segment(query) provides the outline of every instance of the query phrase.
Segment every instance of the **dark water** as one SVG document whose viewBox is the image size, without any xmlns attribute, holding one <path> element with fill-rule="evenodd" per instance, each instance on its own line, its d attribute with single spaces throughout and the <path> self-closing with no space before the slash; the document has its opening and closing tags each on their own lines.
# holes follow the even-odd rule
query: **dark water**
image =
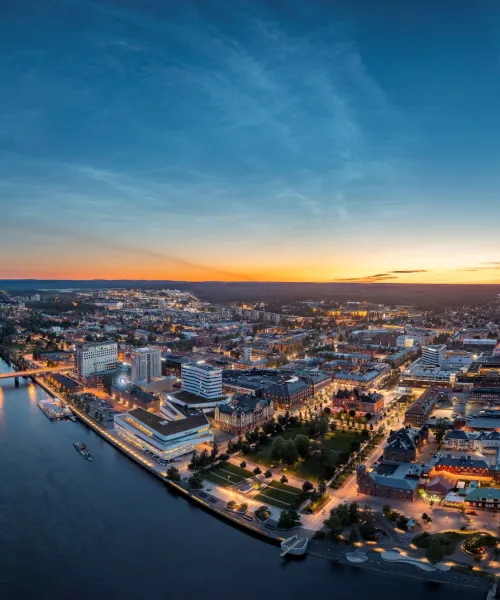
<svg viewBox="0 0 500 600">
<path fill-rule="evenodd" d="M 278 548 L 223 522 L 165 488 L 161 482 L 136 465 L 80 423 L 49 421 L 36 404 L 46 393 L 22 380 L 21 387 L 15 390 L 13 381 L 4 382 L 0 397 L 0 598 L 14 599 L 179 598 L 237 599 L 327 597 L 384 599 L 402 595 L 406 600 L 418 600 L 424 594 L 442 600 L 477 600 L 485 595 L 450 587 L 433 590 L 416 580 L 390 577 L 348 567 L 340 567 L 313 557 L 288 561 L 280 559 Z M 73 448 L 73 442 L 83 440 L 95 456 L 92 463 L 85 461 Z M 0 373 L 9 369 L 0 361 Z"/>
</svg>

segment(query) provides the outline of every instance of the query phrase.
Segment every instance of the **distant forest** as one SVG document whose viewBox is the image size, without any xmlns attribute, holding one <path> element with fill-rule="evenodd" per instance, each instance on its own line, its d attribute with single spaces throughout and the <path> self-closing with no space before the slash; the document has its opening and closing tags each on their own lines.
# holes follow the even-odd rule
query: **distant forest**
<svg viewBox="0 0 500 600">
<path fill-rule="evenodd" d="M 500 292 L 500 285 L 414 284 L 402 284 L 330 283 L 232 282 L 210 281 L 206 282 L 121 280 L 0 280 L 0 289 L 13 293 L 28 293 L 37 290 L 83 290 L 113 288 L 145 288 L 152 289 L 173 288 L 191 291 L 201 299 L 213 302 L 236 301 L 261 301 L 268 302 L 275 300 L 290 302 L 303 300 L 356 301 L 363 301 L 387 304 L 403 304 L 414 305 L 423 309 L 430 309 L 464 305 L 478 305 L 494 300 Z"/>
</svg>

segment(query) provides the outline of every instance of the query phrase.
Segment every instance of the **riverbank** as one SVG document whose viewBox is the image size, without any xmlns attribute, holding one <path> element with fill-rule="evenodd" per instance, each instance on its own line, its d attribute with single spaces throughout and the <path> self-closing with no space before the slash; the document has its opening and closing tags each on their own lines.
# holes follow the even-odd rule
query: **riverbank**
<svg viewBox="0 0 500 600">
<path fill-rule="evenodd" d="M 208 511 L 213 515 L 242 529 L 246 532 L 259 537 L 277 545 L 286 537 L 286 533 L 279 534 L 263 530 L 264 525 L 250 523 L 238 515 L 227 511 L 224 506 L 219 507 L 211 504 L 188 489 L 186 484 L 171 481 L 166 478 L 166 472 L 157 464 L 144 457 L 141 453 L 130 448 L 114 433 L 101 427 L 79 409 L 70 405 L 77 418 L 102 438 L 133 461 L 158 478 L 172 490 L 186 498 L 192 503 Z M 408 577 L 431 583 L 446 583 L 463 587 L 479 588 L 484 584 L 486 590 L 488 585 L 487 581 L 471 574 L 461 574 L 459 578 L 455 577 L 451 574 L 441 574 L 417 572 L 412 566 L 388 563 L 377 559 L 357 564 L 350 563 L 346 557 L 347 548 L 334 553 L 321 547 L 321 541 L 311 540 L 309 553 L 312 557 L 325 559 L 343 566 L 362 568 L 380 573 Z M 35 383 L 41 387 L 46 393 L 65 402 L 49 385 L 36 379 Z"/>
<path fill-rule="evenodd" d="M 188 489 L 187 485 L 169 480 L 166 476 L 166 472 L 160 469 L 159 465 L 145 458 L 137 451 L 133 450 L 114 433 L 101 427 L 82 411 L 64 399 L 45 383 L 35 379 L 35 382 L 41 386 L 50 396 L 56 397 L 63 402 L 69 405 L 74 414 L 91 429 L 124 454 L 130 459 L 163 481 L 166 485 L 182 494 L 189 500 L 199 505 L 220 517 L 231 522 L 244 529 L 260 536 L 267 540 L 277 544 L 281 542 L 284 538 L 281 534 L 275 534 L 270 531 L 264 531 L 256 520 L 256 525 L 251 524 L 241 516 L 209 503 L 200 497 L 195 492 Z M 222 502 L 217 499 L 217 503 Z"/>
<path fill-rule="evenodd" d="M 377 551 L 371 550 L 366 551 L 367 561 L 356 563 L 349 561 L 346 555 L 349 551 L 347 546 L 338 544 L 334 546 L 322 540 L 311 540 L 309 547 L 309 554 L 314 557 L 324 559 L 336 564 L 396 576 L 402 576 L 426 582 L 430 584 L 445 584 L 462 587 L 484 590 L 485 595 L 493 580 L 472 572 L 459 572 L 452 569 L 446 572 L 438 570 L 430 572 L 420 570 L 408 564 L 397 562 L 385 562 Z"/>
</svg>

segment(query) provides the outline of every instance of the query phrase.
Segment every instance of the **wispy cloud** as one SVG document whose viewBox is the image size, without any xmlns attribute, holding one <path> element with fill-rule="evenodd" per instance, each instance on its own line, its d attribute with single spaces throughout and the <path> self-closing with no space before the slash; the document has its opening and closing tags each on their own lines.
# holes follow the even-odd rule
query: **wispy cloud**
<svg viewBox="0 0 500 600">
<path fill-rule="evenodd" d="M 371 275 L 359 277 L 346 278 L 342 279 L 337 279 L 334 281 L 346 282 L 373 283 L 380 282 L 390 280 L 395 280 L 399 279 L 399 274 L 426 273 L 430 271 L 423 269 L 410 269 L 408 270 L 397 270 L 389 271 L 385 273 L 379 273 Z"/>
</svg>

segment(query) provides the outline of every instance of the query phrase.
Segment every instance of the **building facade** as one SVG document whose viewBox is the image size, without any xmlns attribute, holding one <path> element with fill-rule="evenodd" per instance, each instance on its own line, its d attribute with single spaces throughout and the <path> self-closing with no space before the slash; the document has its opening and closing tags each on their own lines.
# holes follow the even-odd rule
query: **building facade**
<svg viewBox="0 0 500 600">
<path fill-rule="evenodd" d="M 182 391 L 198 396 L 206 400 L 212 400 L 223 396 L 222 387 L 222 369 L 203 363 L 198 363 L 192 362 L 183 364 L 181 368 Z"/>
<path fill-rule="evenodd" d="M 245 395 L 234 396 L 230 404 L 217 406 L 212 415 L 208 415 L 212 425 L 219 429 L 239 435 L 243 435 L 247 432 L 256 429 L 272 419 L 274 412 L 274 405 L 272 401 L 267 399 L 245 394 Z"/>
<path fill-rule="evenodd" d="M 116 342 L 97 342 L 95 343 L 85 343 L 77 346 L 75 356 L 77 373 L 82 377 L 86 377 L 95 372 L 101 372 L 116 367 L 118 360 L 118 346 Z"/>
<path fill-rule="evenodd" d="M 142 382 L 150 383 L 152 381 L 161 377 L 161 351 L 157 348 L 146 347 L 137 349 L 131 354 L 131 378 L 133 383 Z"/>
</svg>

